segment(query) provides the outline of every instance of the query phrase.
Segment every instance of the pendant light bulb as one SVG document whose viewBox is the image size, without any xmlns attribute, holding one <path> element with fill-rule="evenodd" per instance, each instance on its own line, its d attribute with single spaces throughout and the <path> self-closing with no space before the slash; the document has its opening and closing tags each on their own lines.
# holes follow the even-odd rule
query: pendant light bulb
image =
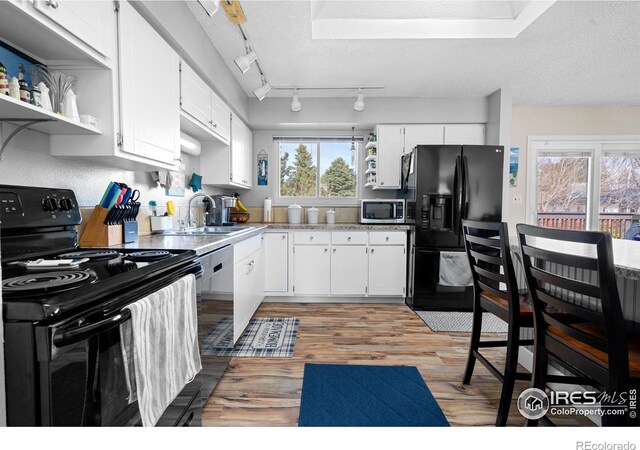
<svg viewBox="0 0 640 450">
<path fill-rule="evenodd" d="M 365 106 L 364 100 L 364 96 L 362 92 L 362 88 L 358 88 L 358 95 L 356 101 L 354 102 L 353 109 L 356 111 L 361 112 L 364 110 Z"/>
<path fill-rule="evenodd" d="M 296 88 L 293 95 L 291 105 L 291 111 L 296 112 L 298 112 L 302 110 L 302 106 L 300 100 L 299 101 L 298 89 Z"/>
</svg>

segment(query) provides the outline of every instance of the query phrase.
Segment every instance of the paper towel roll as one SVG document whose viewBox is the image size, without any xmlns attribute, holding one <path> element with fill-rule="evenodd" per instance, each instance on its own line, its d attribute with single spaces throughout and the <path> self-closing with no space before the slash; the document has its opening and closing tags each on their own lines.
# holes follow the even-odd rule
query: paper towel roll
<svg viewBox="0 0 640 450">
<path fill-rule="evenodd" d="M 267 223 L 272 221 L 272 200 L 268 197 L 267 196 L 264 200 L 263 207 L 263 222 L 267 222 Z"/>
</svg>

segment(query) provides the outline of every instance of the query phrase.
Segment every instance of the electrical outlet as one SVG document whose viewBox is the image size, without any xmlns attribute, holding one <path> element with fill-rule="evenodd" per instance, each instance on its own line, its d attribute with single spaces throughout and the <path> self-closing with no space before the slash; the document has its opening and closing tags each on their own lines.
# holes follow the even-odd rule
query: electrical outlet
<svg viewBox="0 0 640 450">
<path fill-rule="evenodd" d="M 515 204 L 521 204 L 523 203 L 522 196 L 521 194 L 514 194 L 512 197 L 512 203 Z"/>
</svg>

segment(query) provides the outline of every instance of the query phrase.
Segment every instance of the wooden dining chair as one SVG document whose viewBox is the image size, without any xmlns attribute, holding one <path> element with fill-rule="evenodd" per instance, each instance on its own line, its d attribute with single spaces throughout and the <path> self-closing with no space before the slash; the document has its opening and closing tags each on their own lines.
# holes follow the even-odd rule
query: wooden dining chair
<svg viewBox="0 0 640 450">
<path fill-rule="evenodd" d="M 549 381 L 592 386 L 599 392 L 611 395 L 640 389 L 640 336 L 637 325 L 624 320 L 618 292 L 613 258 L 611 234 L 596 232 L 559 230 L 519 224 L 517 228 L 526 278 L 533 306 L 535 331 L 534 360 L 532 387 L 544 390 Z M 602 425 L 621 425 L 638 424 L 634 412 L 623 415 L 606 415 L 602 417 Z M 547 368 L 551 360 L 572 375 L 549 377 Z M 563 316 L 552 315 L 547 312 L 548 306 L 566 312 Z M 527 426 L 537 426 L 537 420 L 527 420 Z M 616 406 L 608 405 L 602 409 L 611 410 Z"/>
<path fill-rule="evenodd" d="M 473 321 L 470 345 L 466 368 L 463 378 L 463 384 L 470 384 L 476 360 L 480 361 L 502 383 L 502 387 L 496 421 L 496 426 L 506 426 L 514 388 L 516 380 L 531 380 L 531 373 L 517 373 L 519 348 L 524 345 L 532 345 L 534 341 L 520 339 L 520 329 L 533 327 L 533 313 L 525 297 L 519 296 L 514 266 L 511 258 L 507 224 L 498 222 L 482 222 L 463 220 L 463 229 L 466 249 L 473 277 L 474 295 Z M 507 340 L 481 340 L 483 312 L 491 313 L 508 323 Z M 506 362 L 502 371 L 495 367 L 486 357 L 481 354 L 480 348 L 506 347 Z"/>
</svg>

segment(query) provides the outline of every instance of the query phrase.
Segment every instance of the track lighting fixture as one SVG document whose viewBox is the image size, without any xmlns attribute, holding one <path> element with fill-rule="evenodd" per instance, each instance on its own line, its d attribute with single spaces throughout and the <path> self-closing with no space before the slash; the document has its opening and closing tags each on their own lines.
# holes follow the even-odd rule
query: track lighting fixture
<svg viewBox="0 0 640 450">
<path fill-rule="evenodd" d="M 267 83 L 265 78 L 263 74 L 261 78 L 262 85 L 258 88 L 253 91 L 255 96 L 257 97 L 259 101 L 261 101 L 265 98 L 267 94 L 271 89 L 272 88 L 269 83 Z"/>
<path fill-rule="evenodd" d="M 246 54 L 234 59 L 234 61 L 242 73 L 246 73 L 249 69 L 252 63 L 257 60 L 257 55 L 252 49 L 248 41 L 245 38 L 245 42 L 244 40 Z"/>
<path fill-rule="evenodd" d="M 291 111 L 296 112 L 298 112 L 302 110 L 302 106 L 300 100 L 299 101 L 298 89 L 294 89 L 294 91 L 291 104 Z"/>
<path fill-rule="evenodd" d="M 365 109 L 364 96 L 362 90 L 362 88 L 358 88 L 358 95 L 356 101 L 354 102 L 353 109 L 356 111 L 361 112 Z"/>
</svg>

